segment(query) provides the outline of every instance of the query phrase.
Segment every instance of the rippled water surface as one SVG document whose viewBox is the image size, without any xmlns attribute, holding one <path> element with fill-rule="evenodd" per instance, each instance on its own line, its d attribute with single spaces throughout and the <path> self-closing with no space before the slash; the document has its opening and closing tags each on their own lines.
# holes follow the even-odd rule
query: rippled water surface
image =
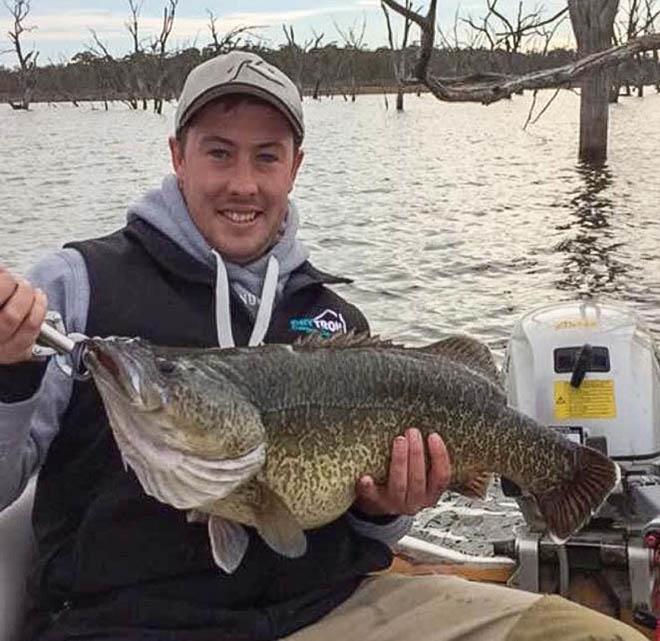
<svg viewBox="0 0 660 641">
<path fill-rule="evenodd" d="M 576 163 L 578 96 L 564 91 L 536 127 L 522 131 L 530 98 L 520 97 L 491 106 L 441 104 L 429 96 L 408 96 L 405 114 L 385 110 L 382 96 L 362 96 L 354 105 L 340 100 L 306 103 L 307 128 L 306 159 L 295 193 L 303 215 L 302 233 L 320 267 L 352 276 L 356 282 L 342 291 L 365 310 L 375 331 L 415 344 L 458 330 L 478 335 L 500 350 L 519 314 L 544 302 L 588 296 L 624 301 L 635 306 L 657 333 L 660 329 L 660 95 L 627 100 L 611 109 L 611 144 L 609 166 L 598 171 Z M 100 235 L 122 224 L 127 203 L 157 183 L 170 166 L 166 141 L 172 119 L 172 107 L 161 117 L 116 106 L 109 111 L 85 107 L 35 105 L 30 113 L 16 113 L 0 105 L 1 262 L 22 271 L 44 253 L 70 239 Z"/>
</svg>

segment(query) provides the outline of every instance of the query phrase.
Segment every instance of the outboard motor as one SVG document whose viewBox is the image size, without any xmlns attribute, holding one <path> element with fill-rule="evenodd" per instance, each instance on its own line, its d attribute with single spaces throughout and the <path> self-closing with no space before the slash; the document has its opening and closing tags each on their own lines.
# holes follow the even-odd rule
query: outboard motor
<svg viewBox="0 0 660 641">
<path fill-rule="evenodd" d="M 555 427 L 577 441 L 602 449 L 613 458 L 623 460 L 649 460 L 660 457 L 660 364 L 651 333 L 638 316 L 629 309 L 598 303 L 577 301 L 543 307 L 524 315 L 516 325 L 509 343 L 504 367 L 509 404 L 544 424 Z"/>
<path fill-rule="evenodd" d="M 535 511 L 525 497 L 516 497 L 529 526 L 517 534 L 515 552 L 519 565 L 514 584 L 524 589 L 539 591 L 555 591 L 568 596 L 572 576 L 576 570 L 596 573 L 609 583 L 610 594 L 619 600 L 614 609 L 629 608 L 637 622 L 655 630 L 660 612 L 660 600 L 656 584 L 657 562 L 660 558 L 660 358 L 650 330 L 634 312 L 626 307 L 590 301 L 574 301 L 545 306 L 527 313 L 516 323 L 508 345 L 503 368 L 509 404 L 540 422 L 558 430 L 568 438 L 601 450 L 619 463 L 622 470 L 622 483 L 588 526 L 563 545 L 554 544 L 537 531 L 532 517 Z M 504 492 L 515 496 L 515 489 L 503 479 Z"/>
</svg>

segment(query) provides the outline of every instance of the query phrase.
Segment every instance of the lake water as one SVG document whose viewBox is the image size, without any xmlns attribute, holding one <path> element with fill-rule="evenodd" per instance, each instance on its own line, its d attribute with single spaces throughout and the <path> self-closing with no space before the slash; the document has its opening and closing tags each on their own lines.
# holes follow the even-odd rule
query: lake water
<svg viewBox="0 0 660 641">
<path fill-rule="evenodd" d="M 660 95 L 626 100 L 611 109 L 610 163 L 599 171 L 576 163 L 579 98 L 564 91 L 537 125 L 523 132 L 530 100 L 529 95 L 489 106 L 441 104 L 429 96 L 407 96 L 405 113 L 386 111 L 381 96 L 360 96 L 354 105 L 339 99 L 306 103 L 306 160 L 294 195 L 302 212 L 302 237 L 311 246 L 316 265 L 355 278 L 354 284 L 340 289 L 366 312 L 374 331 L 415 345 L 433 340 L 448 332 L 461 331 L 483 338 L 500 355 L 514 322 L 523 312 L 544 303 L 592 296 L 633 305 L 657 334 L 660 328 Z M 85 107 L 35 105 L 30 113 L 18 113 L 0 105 L 0 262 L 22 272 L 39 257 L 70 239 L 101 235 L 122 225 L 126 204 L 157 183 L 170 168 L 166 143 L 172 120 L 172 107 L 161 117 L 115 105 L 109 112 Z M 492 554 L 491 539 L 506 538 L 523 518 L 496 491 L 485 504 L 449 496 L 436 509 L 426 510 L 416 521 L 415 535 L 445 546 L 477 554 Z"/>
<path fill-rule="evenodd" d="M 611 109 L 610 159 L 606 168 L 597 171 L 576 163 L 578 96 L 563 91 L 537 125 L 523 132 L 530 96 L 519 97 L 490 106 L 440 103 L 428 95 L 407 97 L 405 113 L 385 109 L 382 96 L 361 96 L 353 105 L 342 100 L 306 101 L 307 134 L 305 163 L 294 194 L 302 213 L 302 235 L 319 267 L 354 277 L 355 283 L 341 291 L 365 310 L 375 332 L 414 344 L 430 341 L 449 331 L 464 331 L 482 338 L 500 352 L 515 320 L 528 309 L 547 302 L 590 296 L 626 302 L 636 308 L 657 333 L 660 327 L 660 95 L 628 99 Z M 148 112 L 131 112 L 119 104 L 107 112 L 99 108 L 37 105 L 25 114 L 0 105 L 0 234 L 0 262 L 23 271 L 37 258 L 68 240 L 104 234 L 122 224 L 127 203 L 158 182 L 170 166 L 166 142 L 172 122 L 172 106 L 160 117 Z M 551 95 L 540 94 L 539 105 Z"/>
</svg>

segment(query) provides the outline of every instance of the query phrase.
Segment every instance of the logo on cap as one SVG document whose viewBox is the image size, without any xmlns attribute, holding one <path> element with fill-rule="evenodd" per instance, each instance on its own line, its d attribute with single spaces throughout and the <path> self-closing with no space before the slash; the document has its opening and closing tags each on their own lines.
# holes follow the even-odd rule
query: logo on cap
<svg viewBox="0 0 660 641">
<path fill-rule="evenodd" d="M 282 87 L 285 85 L 275 77 L 277 70 L 273 67 L 262 60 L 244 60 L 236 67 L 238 68 L 231 67 L 227 70 L 227 74 L 230 75 L 235 71 L 234 75 L 227 81 L 230 82 L 240 81 L 240 77 L 246 69 L 248 69 L 264 78 L 277 84 Z"/>
</svg>

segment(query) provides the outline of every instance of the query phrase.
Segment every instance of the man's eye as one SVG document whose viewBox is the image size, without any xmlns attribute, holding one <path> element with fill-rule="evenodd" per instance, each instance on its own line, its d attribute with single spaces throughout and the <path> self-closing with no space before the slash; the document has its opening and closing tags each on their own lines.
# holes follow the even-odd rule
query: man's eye
<svg viewBox="0 0 660 641">
<path fill-rule="evenodd" d="M 276 154 L 272 153 L 261 153 L 258 155 L 258 159 L 263 162 L 275 162 L 278 160 L 278 156 Z"/>
<path fill-rule="evenodd" d="M 220 159 L 225 159 L 229 156 L 229 152 L 227 150 L 223 149 L 211 149 L 210 154 L 214 157 Z"/>
</svg>

